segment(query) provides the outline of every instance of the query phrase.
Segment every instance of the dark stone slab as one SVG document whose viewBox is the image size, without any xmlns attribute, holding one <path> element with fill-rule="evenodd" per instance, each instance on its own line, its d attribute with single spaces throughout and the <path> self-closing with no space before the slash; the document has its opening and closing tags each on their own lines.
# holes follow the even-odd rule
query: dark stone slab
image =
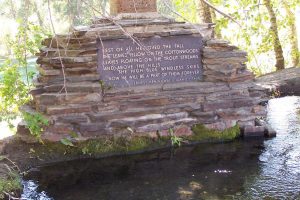
<svg viewBox="0 0 300 200">
<path fill-rule="evenodd" d="M 257 126 L 261 126 L 265 127 L 265 133 L 264 131 L 265 137 L 271 138 L 274 137 L 276 137 L 277 133 L 267 122 L 261 119 L 257 119 L 256 118 L 255 123 Z"/>
<path fill-rule="evenodd" d="M 105 41 L 98 41 L 98 70 L 100 74 L 100 78 L 107 85 L 115 87 L 123 87 L 143 85 L 158 84 L 181 82 L 198 81 L 203 79 L 203 73 L 201 60 L 202 42 L 202 38 L 193 36 L 175 36 L 171 37 L 166 37 L 162 38 L 158 37 L 145 38 L 134 41 L 130 39 L 109 40 Z"/>
<path fill-rule="evenodd" d="M 242 129 L 243 136 L 244 138 L 259 137 L 264 137 L 265 135 L 265 127 L 261 126 L 245 126 L 243 130 Z"/>
</svg>

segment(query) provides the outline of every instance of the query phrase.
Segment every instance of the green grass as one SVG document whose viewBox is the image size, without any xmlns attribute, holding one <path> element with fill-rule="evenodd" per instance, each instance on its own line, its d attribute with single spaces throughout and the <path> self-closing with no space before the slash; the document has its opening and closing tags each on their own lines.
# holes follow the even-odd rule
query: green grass
<svg viewBox="0 0 300 200">
<path fill-rule="evenodd" d="M 124 137 L 120 137 L 116 138 L 113 137 L 109 138 L 101 138 L 93 139 L 85 141 L 77 142 L 69 142 L 73 145 L 66 145 L 60 142 L 56 143 L 51 143 L 45 142 L 42 144 L 36 145 L 32 151 L 32 155 L 41 158 L 45 157 L 49 157 L 57 155 L 65 155 L 73 157 L 73 156 L 78 157 L 76 156 L 87 155 L 91 156 L 94 155 L 99 155 L 125 153 L 136 152 L 145 150 L 153 148 L 157 148 L 166 147 L 170 142 L 170 138 L 166 137 L 157 139 L 153 139 L 148 137 L 134 137 L 128 138 Z"/>
<path fill-rule="evenodd" d="M 240 133 L 240 129 L 238 125 L 235 126 L 231 128 L 227 129 L 223 131 L 214 130 L 208 129 L 203 125 L 201 124 L 197 124 L 192 127 L 192 132 L 193 130 L 194 135 L 192 135 L 190 139 L 194 141 L 210 141 L 214 140 L 225 141 L 229 141 L 239 137 Z"/>
<path fill-rule="evenodd" d="M 7 194 L 9 194 L 13 196 L 15 195 L 15 192 L 20 191 L 22 188 L 20 175 L 16 172 L 13 171 L 9 172 L 5 178 L 3 177 L 0 178 L 0 199 L 4 199 Z"/>
<path fill-rule="evenodd" d="M 155 139 L 157 140 L 147 137 L 134 137 L 130 138 L 121 137 L 117 138 L 110 138 L 104 139 L 90 140 L 83 143 L 78 144 L 75 148 L 77 147 L 79 151 L 80 151 L 84 154 L 95 155 L 99 154 L 114 153 L 123 153 L 134 152 L 138 151 L 145 150 L 156 147 L 161 147 L 166 146 L 169 141 L 169 139 Z"/>
<path fill-rule="evenodd" d="M 73 157 L 77 157 L 83 155 L 87 155 L 92 156 L 99 155 L 116 154 L 123 153 L 125 154 L 135 152 L 144 151 L 152 149 L 168 147 L 172 146 L 172 137 L 168 136 L 153 138 L 146 137 L 140 136 L 142 137 L 114 137 L 93 139 L 85 141 L 78 142 L 69 140 L 72 145 L 65 145 L 62 143 L 44 143 L 44 145 L 40 144 L 40 146 L 35 146 L 34 155 L 43 158 L 44 156 L 49 157 L 53 155 L 67 155 Z M 235 126 L 231 128 L 221 131 L 212 130 L 205 128 L 203 125 L 199 124 L 192 127 L 193 135 L 189 136 L 182 137 L 176 136 L 178 137 L 187 144 L 197 142 L 215 142 L 232 141 L 240 135 L 240 130 L 239 126 Z"/>
</svg>

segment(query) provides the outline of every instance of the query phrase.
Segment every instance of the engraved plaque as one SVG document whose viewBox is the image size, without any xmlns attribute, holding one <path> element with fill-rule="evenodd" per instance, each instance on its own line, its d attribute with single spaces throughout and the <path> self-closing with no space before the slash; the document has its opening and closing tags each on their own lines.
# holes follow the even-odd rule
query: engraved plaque
<svg viewBox="0 0 300 200">
<path fill-rule="evenodd" d="M 126 87 L 133 86 L 177 82 L 200 81 L 203 77 L 201 60 L 202 40 L 200 37 L 188 36 L 175 36 L 160 38 L 156 37 L 150 38 L 146 38 L 135 41 L 131 39 L 123 39 L 98 41 L 98 72 L 99 70 L 101 80 L 107 85 L 115 87 Z"/>
</svg>

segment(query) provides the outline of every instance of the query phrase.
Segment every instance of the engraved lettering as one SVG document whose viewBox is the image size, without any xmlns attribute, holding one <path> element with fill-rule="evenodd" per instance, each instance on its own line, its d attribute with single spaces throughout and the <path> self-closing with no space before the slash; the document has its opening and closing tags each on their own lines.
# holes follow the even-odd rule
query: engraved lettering
<svg viewBox="0 0 300 200">
<path fill-rule="evenodd" d="M 202 41 L 200 37 L 188 36 L 173 36 L 175 37 L 153 38 L 141 39 L 140 44 L 133 43 L 131 39 L 126 39 L 110 40 L 98 42 L 98 70 L 100 74 L 100 77 L 106 84 L 117 87 L 122 87 L 143 85 L 152 84 L 160 84 L 173 82 L 194 81 L 202 80 L 202 70 L 201 57 Z"/>
</svg>

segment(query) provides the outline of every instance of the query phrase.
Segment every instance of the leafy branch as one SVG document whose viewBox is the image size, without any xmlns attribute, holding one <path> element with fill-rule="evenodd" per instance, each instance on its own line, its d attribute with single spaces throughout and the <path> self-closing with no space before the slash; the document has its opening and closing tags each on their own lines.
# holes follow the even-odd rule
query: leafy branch
<svg viewBox="0 0 300 200">
<path fill-rule="evenodd" d="M 23 113 L 23 117 L 26 123 L 27 128 L 30 130 L 31 135 L 35 136 L 38 139 L 42 138 L 41 137 L 41 135 L 44 129 L 44 127 L 49 125 L 49 123 L 48 119 L 43 116 L 42 114 L 38 113 L 30 114 L 32 113 Z"/>
<path fill-rule="evenodd" d="M 38 50 L 40 46 L 42 40 L 45 35 L 43 31 L 40 27 L 29 22 L 24 25 L 24 21 L 20 20 L 19 23 L 18 32 L 15 38 L 11 39 L 7 42 L 10 46 L 12 50 L 13 54 L 10 58 L 7 58 L 3 64 L 0 69 L 0 115 L 1 113 L 0 121 L 6 121 L 11 124 L 11 121 L 21 115 L 19 108 L 27 103 L 31 100 L 31 96 L 29 94 L 30 89 L 33 87 L 32 82 L 33 76 L 34 78 L 34 73 L 30 72 L 27 67 L 28 65 L 28 57 L 34 55 Z"/>
</svg>

